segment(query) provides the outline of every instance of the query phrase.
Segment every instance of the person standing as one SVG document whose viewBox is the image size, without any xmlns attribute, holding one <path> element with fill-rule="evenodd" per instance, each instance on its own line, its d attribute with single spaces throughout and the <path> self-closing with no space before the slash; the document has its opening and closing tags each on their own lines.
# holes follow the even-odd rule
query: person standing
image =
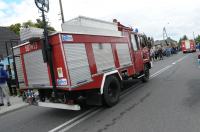
<svg viewBox="0 0 200 132">
<path fill-rule="evenodd" d="M 150 53 L 151 61 L 154 61 L 155 59 L 155 52 L 153 48 L 153 46 L 150 50 Z"/>
<path fill-rule="evenodd" d="M 4 69 L 4 65 L 2 64 L 0 64 L 0 90 L 1 88 L 0 93 L 0 106 L 3 106 L 4 104 L 3 98 L 4 96 L 2 95 L 5 95 L 7 101 L 7 105 L 10 106 L 11 105 L 10 102 L 9 95 L 7 91 L 7 87 L 8 89 L 7 85 L 7 81 L 8 77 L 7 73 Z"/>
<path fill-rule="evenodd" d="M 160 61 L 161 60 L 163 60 L 163 52 L 162 47 L 159 47 L 158 52 Z"/>
</svg>

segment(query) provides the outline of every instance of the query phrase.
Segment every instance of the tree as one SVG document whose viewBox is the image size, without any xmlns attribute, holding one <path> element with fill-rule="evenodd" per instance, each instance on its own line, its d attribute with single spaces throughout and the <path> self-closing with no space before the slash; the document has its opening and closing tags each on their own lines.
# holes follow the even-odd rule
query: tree
<svg viewBox="0 0 200 132">
<path fill-rule="evenodd" d="M 200 35 L 198 35 L 195 39 L 196 44 L 197 43 L 200 43 Z"/>
<path fill-rule="evenodd" d="M 30 20 L 21 24 L 19 23 L 13 24 L 9 26 L 9 29 L 14 32 L 18 35 L 20 34 L 19 31 L 20 33 L 20 28 L 23 27 L 33 27 L 40 28 L 44 28 L 44 24 L 42 20 L 40 19 L 36 19 L 36 23 L 35 23 Z M 47 23 L 47 27 L 48 31 L 56 31 L 52 26 L 51 27 L 48 21 Z"/>
<path fill-rule="evenodd" d="M 182 40 L 188 40 L 188 39 L 187 35 L 185 35 L 179 39 L 178 47 L 179 46 L 180 48 Z"/>
<path fill-rule="evenodd" d="M 42 20 L 40 19 L 36 19 L 37 23 L 35 23 L 35 27 L 40 28 L 44 28 L 44 24 Z M 47 29 L 50 31 L 57 31 L 52 27 L 50 26 L 49 22 L 47 22 Z"/>
<path fill-rule="evenodd" d="M 34 23 L 30 20 L 28 20 L 28 21 L 23 23 L 22 26 L 23 27 L 36 27 L 36 23 Z"/>
<path fill-rule="evenodd" d="M 13 25 L 9 26 L 9 29 L 18 35 L 21 33 L 19 33 L 21 25 L 20 23 L 15 23 L 17 24 L 11 24 Z"/>
<path fill-rule="evenodd" d="M 182 40 L 188 40 L 188 38 L 185 34 L 182 38 Z"/>
</svg>

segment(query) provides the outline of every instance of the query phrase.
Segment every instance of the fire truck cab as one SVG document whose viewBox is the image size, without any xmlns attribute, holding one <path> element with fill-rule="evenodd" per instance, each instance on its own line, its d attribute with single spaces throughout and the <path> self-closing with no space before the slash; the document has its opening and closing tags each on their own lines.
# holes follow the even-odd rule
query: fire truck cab
<svg viewBox="0 0 200 132">
<path fill-rule="evenodd" d="M 143 82 L 147 82 L 149 78 L 149 70 L 151 66 L 149 54 L 149 48 L 151 45 L 148 41 L 147 36 L 134 32 L 132 28 L 126 27 L 115 20 L 113 22 L 109 22 L 85 17 L 79 17 L 63 24 L 62 26 L 63 32 L 49 35 L 49 44 L 51 45 L 52 57 L 56 86 L 57 87 L 53 87 L 51 78 L 49 65 L 45 61 L 45 54 L 43 50 L 43 43 L 42 39 L 29 42 L 14 47 L 15 60 L 16 64 L 18 78 L 21 91 L 23 91 L 24 99 L 33 104 L 40 106 L 55 108 L 75 110 L 79 110 L 81 109 L 80 105 L 85 103 L 91 105 L 100 105 L 104 104 L 109 107 L 110 107 L 118 103 L 120 95 L 120 91 L 123 89 L 122 81 L 130 78 L 133 79 L 140 78 Z M 51 96 L 54 88 L 56 92 L 55 96 Z"/>
</svg>

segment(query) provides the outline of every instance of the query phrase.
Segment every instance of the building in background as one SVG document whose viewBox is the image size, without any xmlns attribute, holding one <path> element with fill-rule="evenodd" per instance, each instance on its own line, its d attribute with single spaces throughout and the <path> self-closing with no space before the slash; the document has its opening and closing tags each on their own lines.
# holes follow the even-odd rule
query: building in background
<svg viewBox="0 0 200 132">
<path fill-rule="evenodd" d="M 9 30 L 9 28 L 4 27 L 0 27 L 0 62 L 4 64 L 5 67 L 4 67 L 7 71 L 9 76 L 9 80 L 8 78 L 7 82 L 9 89 L 10 95 L 12 95 L 16 96 L 17 94 L 17 88 L 19 88 L 18 83 L 15 72 L 13 71 L 16 71 L 13 64 L 12 51 L 12 46 L 14 46 L 18 45 L 19 36 L 18 36 L 13 32 Z M 11 46 L 11 41 L 13 41 L 12 44 Z M 7 41 L 7 45 L 6 43 Z"/>
<path fill-rule="evenodd" d="M 165 40 L 156 40 L 154 44 L 154 46 L 159 46 L 159 45 L 163 47 L 166 47 L 167 45 L 171 47 L 177 47 L 178 45 L 177 41 L 174 40 L 169 37 Z"/>
<path fill-rule="evenodd" d="M 9 30 L 9 28 L 4 27 L 0 27 L 0 57 L 3 58 L 7 57 L 6 48 L 6 44 L 5 43 L 6 41 L 15 40 L 19 39 L 19 36 L 18 36 L 13 32 Z M 8 47 L 8 52 L 10 56 L 11 53 L 11 45 L 9 44 L 7 45 Z M 17 44 L 18 43 L 13 43 L 13 46 L 16 46 Z"/>
</svg>

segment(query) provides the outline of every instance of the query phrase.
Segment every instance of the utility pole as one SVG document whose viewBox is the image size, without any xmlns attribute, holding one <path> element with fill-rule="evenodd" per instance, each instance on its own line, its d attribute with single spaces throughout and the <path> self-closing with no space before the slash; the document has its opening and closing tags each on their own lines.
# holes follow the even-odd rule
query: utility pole
<svg viewBox="0 0 200 132">
<path fill-rule="evenodd" d="M 46 58 L 47 58 L 47 62 L 50 68 L 50 72 L 52 84 L 53 87 L 52 92 L 52 98 L 54 98 L 55 99 L 57 94 L 56 93 L 56 86 L 55 75 L 54 71 L 53 62 L 52 48 L 50 44 L 49 45 L 48 36 L 47 23 L 46 21 L 45 12 L 47 13 L 49 10 L 49 0 L 35 0 L 35 3 L 38 8 L 42 11 L 42 17 L 44 25 L 44 44 L 43 46 Z"/>
<path fill-rule="evenodd" d="M 163 29 L 163 39 L 165 42 L 167 46 L 168 44 L 167 39 L 168 37 L 165 26 Z"/>
<path fill-rule="evenodd" d="M 62 23 L 64 23 L 65 19 L 64 21 L 64 16 L 62 4 L 62 0 L 59 0 L 60 7 L 61 17 Z"/>
<path fill-rule="evenodd" d="M 168 37 L 165 26 L 163 29 L 163 40 L 167 39 Z"/>
</svg>

